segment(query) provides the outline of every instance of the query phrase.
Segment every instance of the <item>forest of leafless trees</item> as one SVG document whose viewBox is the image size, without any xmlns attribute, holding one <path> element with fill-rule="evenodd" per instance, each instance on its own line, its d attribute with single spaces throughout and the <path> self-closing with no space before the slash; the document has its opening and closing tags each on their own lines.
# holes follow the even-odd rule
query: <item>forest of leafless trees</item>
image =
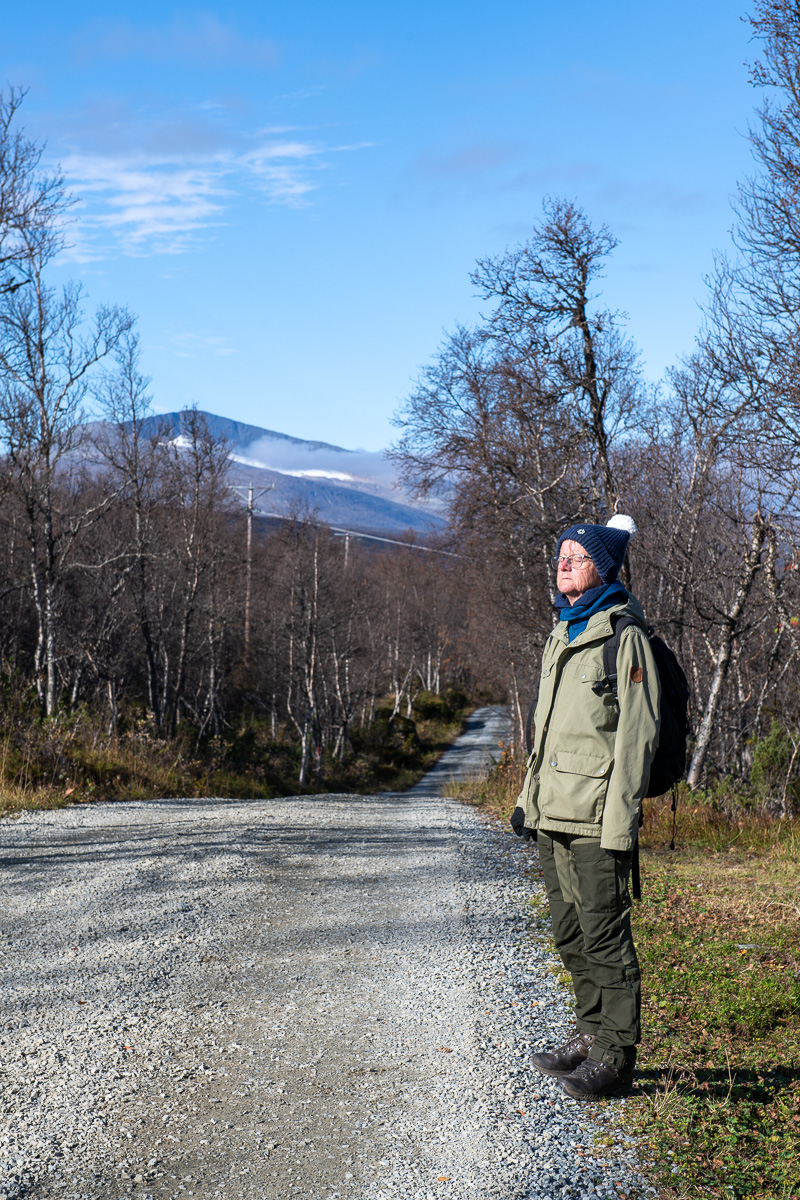
<svg viewBox="0 0 800 1200">
<path fill-rule="evenodd" d="M 189 728 L 196 743 L 219 736 L 245 718 L 267 726 L 273 742 L 290 739 L 299 746 L 298 785 L 307 785 L 326 759 L 341 760 L 352 752 L 351 732 L 372 722 L 377 711 L 407 717 L 420 692 L 439 693 L 468 682 L 453 632 L 463 625 L 454 557 L 412 547 L 379 553 L 337 538 L 313 521 L 298 519 L 257 531 L 249 548 L 245 514 L 228 485 L 228 446 L 210 433 L 203 415 L 192 409 L 182 413 L 180 439 L 147 416 L 146 381 L 138 374 L 136 342 L 126 315 L 107 316 L 99 351 L 94 327 L 87 345 L 71 334 L 64 349 L 59 340 L 75 318 L 70 298 L 48 296 L 37 308 L 41 325 L 55 315 L 38 342 L 50 341 L 41 373 L 24 374 L 33 357 L 33 340 L 23 328 L 18 367 L 7 348 L 1 353 L 7 384 L 0 396 L 0 426 L 7 451 L 0 470 L 0 650 L 5 687 L 35 692 L 37 712 L 46 720 L 88 706 L 112 736 L 135 721 L 161 741 Z M 86 423 L 83 401 L 104 419 Z M 5 314 L 19 309 L 19 288 Z"/>
<path fill-rule="evenodd" d="M 340 760 L 352 752 L 352 731 L 372 722 L 377 711 L 407 718 L 420 692 L 440 693 L 465 681 L 465 666 L 453 632 L 464 626 L 452 555 L 437 555 L 432 548 L 370 552 L 354 541 L 347 545 L 311 520 L 297 519 L 247 538 L 245 516 L 227 481 L 228 449 L 195 410 L 183 412 L 178 440 L 149 415 L 148 382 L 141 374 L 134 320 L 123 308 L 105 307 L 91 315 L 79 286 L 52 287 L 47 268 L 63 245 L 69 200 L 62 177 L 43 169 L 41 150 L 18 125 L 22 94 L 13 90 L 0 100 L 0 661 L 5 695 L 28 694 L 41 721 L 89 709 L 110 735 L 137 725 L 162 742 L 187 729 L 198 745 L 247 719 L 265 724 L 275 743 L 288 740 L 298 746 L 298 784 L 306 785 L 327 759 Z"/>
<path fill-rule="evenodd" d="M 786 813 L 798 791 L 792 780 L 800 746 L 800 586 L 800 473 L 800 9 L 786 0 L 762 0 L 751 23 L 761 54 L 751 76 L 765 96 L 750 133 L 755 172 L 738 189 L 734 246 L 716 262 L 694 351 L 655 386 L 644 381 L 622 315 L 604 308 L 599 292 L 617 241 L 606 227 L 596 227 L 575 202 L 550 198 L 527 243 L 477 263 L 471 278 L 488 312 L 478 328 L 459 328 L 447 338 L 404 406 L 396 455 L 407 481 L 424 493 L 447 487 L 461 552 L 473 568 L 471 586 L 497 616 L 492 636 L 500 642 L 519 728 L 535 686 L 539 652 L 552 623 L 553 577 L 547 566 L 560 530 L 578 520 L 605 522 L 615 511 L 632 514 L 640 529 L 622 574 L 655 626 L 681 657 L 693 691 L 689 784 L 725 775 L 760 788 L 771 805 Z"/>
<path fill-rule="evenodd" d="M 295 747 L 300 786 L 353 751 L 353 735 L 377 716 L 409 718 L 417 696 L 461 689 L 511 701 L 518 739 L 536 683 L 539 653 L 553 621 L 553 576 L 548 564 L 559 531 L 579 519 L 604 522 L 613 512 L 629 512 L 639 525 L 622 576 L 685 666 L 693 690 L 689 785 L 727 777 L 784 814 L 800 799 L 800 389 L 800 12 L 787 0 L 760 0 L 751 23 L 761 51 L 752 78 L 765 96 L 750 133 L 755 169 L 738 190 L 734 244 L 717 258 L 694 350 L 656 385 L 645 380 L 622 316 L 602 304 L 602 277 L 612 267 L 616 238 L 571 200 L 548 198 L 527 242 L 476 263 L 472 279 L 487 308 L 482 322 L 448 335 L 397 417 L 396 463 L 409 485 L 445 497 L 452 521 L 443 554 L 417 548 L 378 551 L 338 539 L 309 518 L 257 530 L 248 570 L 244 515 L 227 482 L 227 448 L 192 409 L 184 413 L 179 445 L 148 418 L 148 382 L 140 373 L 134 319 L 122 308 L 105 307 L 91 314 L 79 287 L 52 287 L 47 268 L 64 243 L 70 196 L 19 123 L 20 91 L 0 99 L 0 658 L 5 692 L 28 693 L 43 721 L 88 706 L 111 733 L 138 720 L 161 739 L 188 727 L 199 744 L 247 717 Z"/>
</svg>

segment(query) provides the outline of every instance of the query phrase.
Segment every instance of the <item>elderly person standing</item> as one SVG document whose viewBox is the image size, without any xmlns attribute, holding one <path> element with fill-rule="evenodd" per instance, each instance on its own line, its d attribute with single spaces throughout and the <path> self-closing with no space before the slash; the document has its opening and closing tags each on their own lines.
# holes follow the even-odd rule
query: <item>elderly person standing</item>
<svg viewBox="0 0 800 1200">
<path fill-rule="evenodd" d="M 532 1056 L 538 1071 L 561 1078 L 561 1087 L 569 1097 L 582 1100 L 621 1094 L 630 1088 L 640 1036 L 640 972 L 630 926 L 629 875 L 641 808 L 659 733 L 659 678 L 648 640 L 643 609 L 616 579 L 635 525 L 629 517 L 617 516 L 604 526 L 578 522 L 559 538 L 556 557 L 559 621 L 544 647 L 533 744 L 524 786 L 511 821 L 517 835 L 537 838 L 556 946 L 574 984 L 576 1026 L 564 1045 Z M 620 616 L 636 618 L 622 633 L 617 660 L 618 697 L 606 680 L 602 648 Z"/>
</svg>

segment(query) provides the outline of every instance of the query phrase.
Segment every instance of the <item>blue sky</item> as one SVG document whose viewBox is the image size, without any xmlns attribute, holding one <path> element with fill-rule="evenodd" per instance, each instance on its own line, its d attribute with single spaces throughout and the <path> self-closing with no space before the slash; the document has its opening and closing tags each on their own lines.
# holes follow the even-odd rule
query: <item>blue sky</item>
<svg viewBox="0 0 800 1200">
<path fill-rule="evenodd" d="M 219 7 L 173 9 L 150 1 L 6 6 L 0 47 L 0 79 L 28 88 L 23 124 L 63 166 L 78 201 L 70 230 L 71 248 L 54 273 L 81 279 L 92 304 L 117 301 L 136 312 L 155 407 L 165 412 L 188 404 L 297 436 L 376 451 L 396 436 L 390 419 L 448 328 L 476 320 L 480 309 L 468 277 L 474 261 L 525 239 L 547 193 L 576 199 L 595 223 L 607 222 L 622 242 L 609 266 L 604 296 L 630 316 L 629 327 L 652 379 L 692 345 L 713 250 L 727 247 L 735 182 L 751 169 L 746 133 L 756 98 L 744 64 L 756 53 L 737 3 L 569 3 L 509 0 L 497 7 L 461 1 L 247 3 L 237 0 Z"/>
</svg>

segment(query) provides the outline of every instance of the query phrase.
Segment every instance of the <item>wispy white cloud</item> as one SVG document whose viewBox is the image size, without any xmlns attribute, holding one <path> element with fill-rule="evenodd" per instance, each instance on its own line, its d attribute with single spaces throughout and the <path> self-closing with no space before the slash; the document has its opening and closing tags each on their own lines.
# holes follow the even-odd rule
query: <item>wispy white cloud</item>
<svg viewBox="0 0 800 1200">
<path fill-rule="evenodd" d="M 114 98 L 89 105 L 65 134 L 74 147 L 60 158 L 71 189 L 78 198 L 69 256 L 76 261 L 99 260 L 120 251 L 128 255 L 181 254 L 226 221 L 226 210 L 233 198 L 251 190 L 268 203 L 298 207 L 308 203 L 310 195 L 319 185 L 319 174 L 330 167 L 333 155 L 350 152 L 365 146 L 337 146 L 314 140 L 307 131 L 270 127 L 243 130 L 229 125 L 226 109 L 196 107 L 193 111 L 151 116 L 128 110 L 120 100 Z"/>
<path fill-rule="evenodd" d="M 245 35 L 233 25 L 224 23 L 213 13 L 199 12 L 188 14 L 176 14 L 167 22 L 157 25 L 137 24 L 126 18 L 98 21 L 82 28 L 74 37 L 72 45 L 73 56 L 82 66 L 88 62 L 142 58 L 158 61 L 186 62 L 207 67 L 216 65 L 266 67 L 277 65 L 278 53 L 275 42 L 270 39 Z"/>
<path fill-rule="evenodd" d="M 217 164 L 205 162 L 179 164 L 168 160 L 136 162 L 130 159 L 76 154 L 65 158 L 63 165 L 73 189 L 80 197 L 74 230 L 70 230 L 72 246 L 69 256 L 80 261 L 103 258 L 118 247 L 130 255 L 153 253 L 179 253 L 187 249 L 196 234 L 223 220 L 224 175 Z"/>
<path fill-rule="evenodd" d="M 398 480 L 396 464 L 384 452 L 352 451 L 337 447 L 298 441 L 268 434 L 252 442 L 239 444 L 234 447 L 236 454 L 235 460 L 244 465 L 258 466 L 296 477 L 311 479 L 333 479 L 367 492 L 400 502 L 411 502 L 412 498 L 403 488 Z M 431 512 L 441 511 L 445 504 L 439 500 L 431 500 L 421 506 Z M 412 502 L 420 507 L 420 501 L 415 498 Z"/>
</svg>

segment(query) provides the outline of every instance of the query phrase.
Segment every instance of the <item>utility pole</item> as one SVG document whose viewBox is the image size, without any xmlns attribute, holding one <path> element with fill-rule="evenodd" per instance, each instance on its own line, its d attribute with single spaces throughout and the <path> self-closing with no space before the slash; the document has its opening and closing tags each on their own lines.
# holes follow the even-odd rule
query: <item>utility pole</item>
<svg viewBox="0 0 800 1200">
<path fill-rule="evenodd" d="M 244 621 L 244 644 L 243 663 L 246 668 L 248 664 L 250 637 L 251 583 L 252 577 L 252 538 L 254 506 L 255 499 L 259 499 L 275 488 L 274 484 L 260 490 L 256 497 L 254 493 L 254 486 L 252 482 L 247 487 L 246 511 L 247 515 L 245 610 Z M 228 484 L 229 488 L 234 491 L 243 501 L 245 498 L 245 485 Z"/>
</svg>

